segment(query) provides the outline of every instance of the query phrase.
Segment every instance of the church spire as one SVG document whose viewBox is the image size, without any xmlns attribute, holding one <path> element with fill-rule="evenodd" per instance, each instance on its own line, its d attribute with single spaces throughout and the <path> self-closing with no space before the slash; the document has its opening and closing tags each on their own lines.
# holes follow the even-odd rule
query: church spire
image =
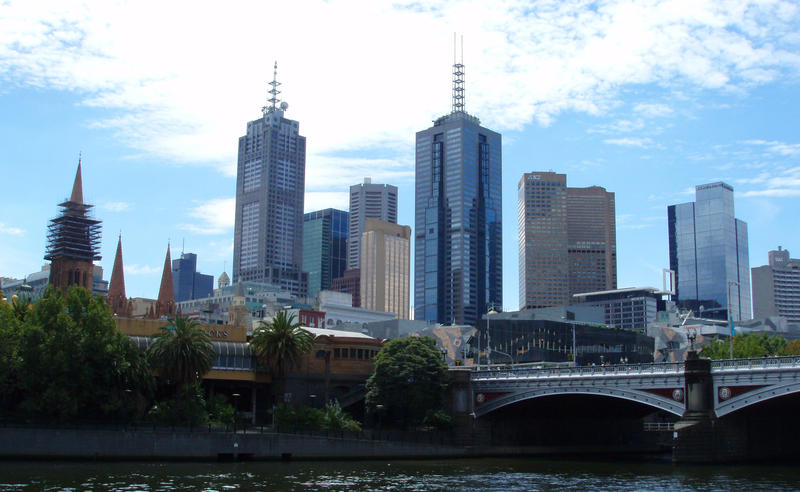
<svg viewBox="0 0 800 492">
<path fill-rule="evenodd" d="M 121 234 L 120 234 L 116 251 L 111 277 L 107 297 L 113 313 L 121 315 L 130 315 L 127 312 L 127 300 L 125 288 L 123 262 L 121 240 Z"/>
<path fill-rule="evenodd" d="M 167 316 L 171 316 L 175 314 L 174 290 L 171 266 L 170 246 L 168 244 L 157 302 L 155 315 L 156 317 Z"/>
<path fill-rule="evenodd" d="M 81 167 L 81 157 L 79 154 L 79 160 L 76 174 L 70 199 L 70 202 L 78 203 L 79 204 L 83 204 L 82 182 Z"/>
</svg>

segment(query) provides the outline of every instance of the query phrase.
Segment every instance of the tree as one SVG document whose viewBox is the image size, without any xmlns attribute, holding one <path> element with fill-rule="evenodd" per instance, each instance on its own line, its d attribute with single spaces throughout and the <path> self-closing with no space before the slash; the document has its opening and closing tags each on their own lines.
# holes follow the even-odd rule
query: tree
<svg viewBox="0 0 800 492">
<path fill-rule="evenodd" d="M 784 356 L 795 356 L 800 355 L 800 339 L 796 339 L 789 342 L 781 349 L 780 354 Z"/>
<path fill-rule="evenodd" d="M 301 357 L 312 349 L 314 341 L 313 335 L 301 327 L 301 323 L 295 322 L 295 314 L 288 314 L 284 311 L 279 311 L 271 322 L 260 321 L 252 336 L 250 343 L 262 365 L 270 367 L 275 375 L 281 379 L 287 372 L 298 365 Z"/>
<path fill-rule="evenodd" d="M 780 355 L 787 344 L 786 340 L 780 335 L 756 334 L 747 334 L 737 335 L 733 337 L 733 358 L 756 358 Z M 730 358 L 730 340 L 715 340 L 704 346 L 701 351 L 702 355 L 717 360 Z"/>
<path fill-rule="evenodd" d="M 61 422 L 88 420 L 97 422 L 130 420 L 136 415 L 137 401 L 150 395 L 151 377 L 145 358 L 128 337 L 116 330 L 116 325 L 104 299 L 80 287 L 70 287 L 64 298 L 59 290 L 51 286 L 24 316 L 16 326 L 13 339 L 15 345 L 2 354 L 3 366 L 8 369 L 4 385 L 4 409 L 8 414 L 32 421 Z M 7 314 L 2 314 L 4 329 L 9 329 L 10 323 L 5 322 Z"/>
<path fill-rule="evenodd" d="M 199 328 L 197 321 L 178 315 L 161 329 L 161 333 L 155 336 L 153 342 L 148 348 L 147 356 L 152 367 L 158 369 L 162 377 L 179 390 L 183 385 L 197 381 L 211 369 L 216 355 L 209 337 L 207 333 Z"/>
<path fill-rule="evenodd" d="M 374 373 L 367 381 L 366 405 L 374 411 L 380 408 L 389 415 L 401 420 L 404 425 L 421 423 L 429 410 L 436 411 L 442 409 L 444 392 L 447 386 L 446 381 L 447 369 L 433 337 L 410 337 L 390 340 L 382 348 L 376 356 Z"/>
</svg>

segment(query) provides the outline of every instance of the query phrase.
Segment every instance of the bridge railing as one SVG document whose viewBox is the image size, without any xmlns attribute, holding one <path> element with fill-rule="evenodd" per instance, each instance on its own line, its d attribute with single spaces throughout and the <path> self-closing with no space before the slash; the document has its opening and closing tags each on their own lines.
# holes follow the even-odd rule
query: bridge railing
<svg viewBox="0 0 800 492">
<path fill-rule="evenodd" d="M 800 356 L 787 356 L 785 357 L 770 357 L 743 359 L 732 359 L 716 360 L 712 361 L 712 372 L 751 371 L 751 370 L 800 368 Z"/>
<path fill-rule="evenodd" d="M 477 370 L 472 373 L 471 377 L 472 381 L 489 380 L 526 379 L 536 379 L 576 377 L 639 375 L 670 374 L 682 374 L 684 370 L 684 364 L 680 362 L 672 362 L 670 363 L 628 364 L 604 366 L 562 367 L 538 367 L 534 366 L 493 368 Z"/>
</svg>

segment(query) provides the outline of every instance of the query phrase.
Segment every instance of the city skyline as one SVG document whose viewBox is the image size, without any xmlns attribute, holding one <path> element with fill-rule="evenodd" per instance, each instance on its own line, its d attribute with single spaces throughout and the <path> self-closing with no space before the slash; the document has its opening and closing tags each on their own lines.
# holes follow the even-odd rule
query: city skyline
<svg viewBox="0 0 800 492">
<path fill-rule="evenodd" d="M 737 216 L 749 224 L 751 265 L 757 265 L 777 243 L 795 251 L 800 237 L 793 213 L 800 195 L 800 142 L 792 129 L 800 103 L 795 33 L 799 14 L 795 5 L 767 4 L 740 9 L 731 4 L 692 3 L 679 12 L 667 3 L 639 6 L 610 3 L 594 10 L 569 3 L 551 10 L 532 3 L 524 15 L 513 8 L 431 4 L 429 11 L 401 4 L 366 7 L 368 13 L 335 2 L 318 6 L 337 29 L 316 24 L 307 31 L 332 40 L 327 44 L 279 42 L 303 16 L 297 9 L 273 12 L 288 22 L 252 43 L 240 15 L 199 8 L 195 27 L 177 22 L 181 9 L 168 10 L 154 24 L 146 10 L 118 7 L 27 9 L 24 4 L 8 3 L 0 7 L 0 76 L 0 145 L 3 150 L 4 210 L 0 217 L 0 275 L 19 277 L 41 270 L 47 221 L 55 215 L 55 204 L 67 195 L 60 185 L 73 176 L 79 150 L 83 150 L 84 190 L 105 230 L 100 265 L 110 273 L 119 230 L 125 244 L 127 295 L 156 297 L 166 241 L 198 253 L 198 269 L 217 278 L 224 268 L 232 274 L 233 200 L 235 192 L 235 146 L 244 122 L 257 118 L 277 58 L 291 117 L 301 122 L 309 144 L 305 211 L 347 207 L 348 187 L 371 175 L 374 181 L 398 186 L 398 224 L 413 224 L 413 133 L 449 108 L 452 31 L 464 32 L 468 111 L 503 135 L 504 308 L 515 309 L 518 296 L 515 186 L 523 173 L 545 168 L 569 175 L 572 187 L 601 186 L 616 192 L 618 286 L 660 285 L 661 269 L 669 266 L 666 205 L 688 201 L 696 184 L 725 180 L 737 190 Z M 130 27 L 147 18 L 151 28 L 146 41 Z M 398 35 L 411 27 L 422 34 L 410 40 Z M 355 20 L 369 13 L 372 22 L 362 27 Z M 315 73 L 329 75 L 323 90 Z M 347 25 L 354 35 L 337 35 Z"/>
</svg>

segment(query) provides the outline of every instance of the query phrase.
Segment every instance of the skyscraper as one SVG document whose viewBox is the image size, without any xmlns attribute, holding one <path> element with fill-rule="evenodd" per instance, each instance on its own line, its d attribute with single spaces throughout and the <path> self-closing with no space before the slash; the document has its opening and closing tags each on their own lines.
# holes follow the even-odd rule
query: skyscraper
<svg viewBox="0 0 800 492">
<path fill-rule="evenodd" d="M 364 231 L 365 221 L 369 218 L 374 218 L 393 223 L 397 223 L 397 187 L 391 185 L 372 183 L 371 178 L 365 177 L 363 183 L 350 186 L 349 225 L 349 231 L 347 261 L 347 268 L 360 268 L 361 260 L 360 252 L 362 235 Z"/>
<path fill-rule="evenodd" d="M 360 290 L 362 308 L 396 313 L 399 319 L 409 319 L 410 246 L 411 228 L 371 218 L 366 221 L 362 241 L 361 257 L 362 255 Z"/>
<path fill-rule="evenodd" d="M 747 224 L 734 216 L 733 188 L 726 183 L 719 182 L 696 186 L 696 201 L 668 206 L 668 223 L 670 267 L 676 274 L 676 294 L 674 298 L 680 307 L 694 310 L 695 314 L 708 318 L 726 319 L 730 307 L 732 320 L 745 320 L 751 318 L 750 299 L 750 271 L 749 266 Z"/>
<path fill-rule="evenodd" d="M 254 281 L 278 285 L 299 296 L 306 295 L 308 278 L 302 273 L 302 237 L 304 197 L 306 140 L 299 133 L 299 122 L 283 117 L 289 104 L 279 103 L 276 73 L 271 84 L 269 104 L 262 108 L 263 117 L 248 122 L 246 135 L 239 138 L 234 249 L 233 282 Z"/>
<path fill-rule="evenodd" d="M 790 258 L 790 252 L 779 246 L 777 250 L 768 251 L 768 265 L 752 268 L 753 316 L 756 320 L 770 316 L 783 316 L 791 323 L 800 323 L 800 259 Z"/>
<path fill-rule="evenodd" d="M 315 297 L 320 290 L 330 289 L 332 279 L 342 276 L 346 267 L 347 258 L 348 212 L 330 208 L 304 214 L 303 243 L 303 269 L 308 275 L 308 297 Z"/>
<path fill-rule="evenodd" d="M 182 253 L 180 258 L 172 260 L 172 275 L 173 281 L 175 302 L 205 298 L 213 295 L 213 276 L 204 274 L 197 272 L 197 255 L 192 253 Z"/>
<path fill-rule="evenodd" d="M 567 187 L 566 175 L 549 172 L 525 173 L 518 184 L 518 214 L 520 309 L 529 309 L 570 304 L 576 301 L 574 294 L 616 289 L 616 243 L 614 194 L 601 187 L 575 188 Z"/>
<path fill-rule="evenodd" d="M 433 126 L 416 134 L 415 233 L 415 276 L 414 297 L 415 319 L 437 322 L 475 325 L 491 304 L 499 307 L 502 302 L 502 262 L 501 135 L 480 125 L 479 119 L 465 112 L 464 95 L 463 63 L 455 63 L 453 69 L 453 99 L 452 112 L 435 120 Z"/>
</svg>

